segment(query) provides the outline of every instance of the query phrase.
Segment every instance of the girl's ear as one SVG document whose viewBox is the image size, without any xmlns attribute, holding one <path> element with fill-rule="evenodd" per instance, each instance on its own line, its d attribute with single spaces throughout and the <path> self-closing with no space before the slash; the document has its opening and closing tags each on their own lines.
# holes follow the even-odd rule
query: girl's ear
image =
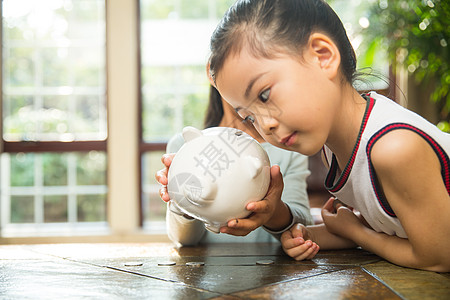
<svg viewBox="0 0 450 300">
<path fill-rule="evenodd" d="M 210 64 L 209 62 L 206 66 L 206 70 L 207 76 L 211 85 L 216 88 L 216 85 L 212 76 L 210 72 Z"/>
<path fill-rule="evenodd" d="M 322 70 L 326 72 L 328 78 L 333 79 L 338 75 L 341 59 L 339 50 L 336 45 L 328 36 L 321 33 L 313 33 L 310 37 L 308 47 L 308 52 L 312 57 L 314 61 L 318 62 L 319 66 Z"/>
</svg>

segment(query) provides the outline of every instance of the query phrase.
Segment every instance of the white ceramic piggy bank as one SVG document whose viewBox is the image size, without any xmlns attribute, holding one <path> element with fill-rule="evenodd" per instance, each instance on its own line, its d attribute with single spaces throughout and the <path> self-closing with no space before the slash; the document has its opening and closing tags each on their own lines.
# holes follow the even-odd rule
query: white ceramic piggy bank
<svg viewBox="0 0 450 300">
<path fill-rule="evenodd" d="M 247 134 L 237 129 L 224 127 L 215 127 L 206 129 L 202 131 L 192 127 L 186 127 L 183 131 L 183 136 L 185 143 L 175 155 L 168 172 L 168 192 L 175 210 L 179 210 L 184 213 L 204 222 L 207 229 L 218 234 L 220 227 L 226 225 L 227 221 L 237 218 L 245 218 L 249 213 L 245 208 L 248 203 L 261 200 L 267 192 L 270 180 L 270 163 L 266 152 L 257 141 Z"/>
</svg>

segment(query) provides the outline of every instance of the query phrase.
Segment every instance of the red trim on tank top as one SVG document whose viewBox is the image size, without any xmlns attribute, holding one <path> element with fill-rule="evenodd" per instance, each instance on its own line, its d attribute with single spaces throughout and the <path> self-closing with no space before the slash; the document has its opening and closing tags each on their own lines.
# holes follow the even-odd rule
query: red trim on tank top
<svg viewBox="0 0 450 300">
<path fill-rule="evenodd" d="M 369 94 L 364 95 L 367 100 L 367 104 L 365 113 L 362 122 L 360 129 L 351 157 L 339 178 L 337 182 L 333 185 L 334 180 L 336 176 L 337 169 L 338 167 L 337 160 L 334 154 L 332 156 L 332 160 L 329 171 L 326 178 L 325 183 L 326 188 L 332 193 L 338 192 L 346 183 L 350 174 L 359 148 L 362 135 L 364 131 L 373 108 L 375 104 L 375 100 Z"/>
</svg>

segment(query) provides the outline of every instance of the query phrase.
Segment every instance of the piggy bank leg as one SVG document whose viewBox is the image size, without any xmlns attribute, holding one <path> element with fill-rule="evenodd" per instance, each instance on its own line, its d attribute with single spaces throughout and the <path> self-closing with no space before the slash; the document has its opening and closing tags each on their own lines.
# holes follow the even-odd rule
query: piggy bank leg
<svg viewBox="0 0 450 300">
<path fill-rule="evenodd" d="M 215 224 L 205 223 L 205 228 L 209 231 L 213 233 L 218 234 L 220 233 L 220 225 Z"/>
</svg>

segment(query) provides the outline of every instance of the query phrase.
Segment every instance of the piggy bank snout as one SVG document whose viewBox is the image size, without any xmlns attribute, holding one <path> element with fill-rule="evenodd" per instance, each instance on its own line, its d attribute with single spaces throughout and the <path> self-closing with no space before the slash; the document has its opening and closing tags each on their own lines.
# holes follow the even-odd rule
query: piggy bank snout
<svg viewBox="0 0 450 300">
<path fill-rule="evenodd" d="M 176 175 L 169 180 L 168 189 L 171 195 L 171 198 L 181 206 L 183 207 L 188 205 L 182 203 L 185 199 L 190 203 L 195 206 L 202 206 L 210 204 L 216 197 L 218 188 L 216 184 L 212 182 L 208 182 L 192 173 L 184 172 Z"/>
<path fill-rule="evenodd" d="M 214 200 L 217 194 L 218 188 L 217 184 L 213 182 L 203 182 L 200 178 L 199 182 L 200 184 L 196 186 L 185 184 L 182 189 L 183 189 L 183 193 L 187 200 L 191 202 L 192 204 L 200 206 L 211 204 Z"/>
</svg>

